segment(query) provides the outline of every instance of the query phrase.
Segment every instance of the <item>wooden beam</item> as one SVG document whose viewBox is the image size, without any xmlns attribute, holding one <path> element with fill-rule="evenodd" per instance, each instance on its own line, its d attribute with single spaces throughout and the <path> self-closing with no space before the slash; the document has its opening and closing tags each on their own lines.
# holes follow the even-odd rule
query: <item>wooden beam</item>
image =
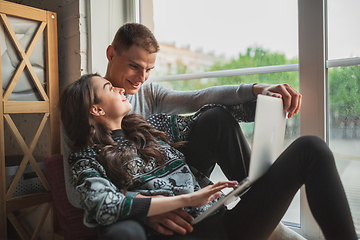
<svg viewBox="0 0 360 240">
<path fill-rule="evenodd" d="M 60 113 L 58 108 L 59 94 L 59 81 L 58 58 L 57 30 L 57 17 L 56 13 L 48 12 L 47 14 L 47 18 L 46 39 L 45 43 L 47 55 L 46 62 L 47 69 L 46 70 L 48 82 L 47 83 L 47 92 L 50 99 L 50 117 L 49 122 L 50 150 L 50 155 L 59 154 L 61 153 L 60 122 Z"/>
<path fill-rule="evenodd" d="M 8 200 L 7 201 L 7 213 L 9 213 L 18 210 L 27 208 L 32 206 L 36 206 L 42 204 L 47 203 L 52 201 L 52 198 L 51 191 L 42 191 L 44 192 L 32 193 L 34 194 L 29 194 L 22 196 L 15 197 Z"/>
<path fill-rule="evenodd" d="M 4 108 L 4 114 L 26 113 L 48 113 L 49 111 L 49 101 L 7 101 L 3 102 Z"/>
<path fill-rule="evenodd" d="M 16 217 L 11 211 L 9 214 L 8 212 L 8 218 L 12 225 L 13 225 L 17 232 L 23 240 L 30 240 L 30 237 L 26 230 L 24 228 Z"/>
<path fill-rule="evenodd" d="M 5 1 L 1 1 L 1 8 L 0 12 L 6 13 L 6 14 L 18 17 L 20 17 L 37 21 L 46 21 L 46 12 L 43 10 L 30 7 L 23 5 Z"/>
<path fill-rule="evenodd" d="M 3 98 L 3 94 L 0 94 L 0 102 L 1 100 L 0 109 L 0 239 L 7 239 L 7 226 L 6 205 L 6 177 L 5 168 L 6 170 L 5 163 L 5 132 L 4 128 L 3 107 L 3 103 L 2 105 Z M 1 69 L 2 71 L 1 56 L 0 59 L 0 86 L 2 86 L 2 74 Z M 1 10 L 3 6 L 3 2 L 0 3 L 1 8 Z M 0 44 L 0 50 L 1 48 L 1 42 Z"/>
<path fill-rule="evenodd" d="M 43 226 L 47 216 L 51 208 L 51 203 L 46 203 L 42 212 L 41 216 L 37 225 L 31 238 L 31 240 L 35 240 L 38 239 L 40 232 Z"/>
</svg>

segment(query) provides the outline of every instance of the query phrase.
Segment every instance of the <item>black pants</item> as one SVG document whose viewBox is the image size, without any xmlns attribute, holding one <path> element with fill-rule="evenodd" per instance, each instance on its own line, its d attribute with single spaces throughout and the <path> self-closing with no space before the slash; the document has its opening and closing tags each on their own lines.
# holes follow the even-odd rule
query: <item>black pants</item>
<svg viewBox="0 0 360 240">
<path fill-rule="evenodd" d="M 194 227 L 194 231 L 191 235 L 197 236 L 201 239 L 211 239 L 217 230 L 224 230 L 223 235 L 231 239 L 267 239 L 278 224 L 285 213 L 298 189 L 305 183 L 306 192 L 311 211 L 322 230 L 326 239 L 357 239 L 349 207 L 336 167 L 332 153 L 324 141 L 316 136 L 306 136 L 296 140 L 287 148 L 263 177 L 259 179 L 243 197 L 239 204 L 232 210 L 205 220 Z M 217 162 L 228 179 L 241 181 L 246 175 L 249 166 L 250 152 L 249 147 L 237 122 L 225 111 L 219 108 L 215 108 L 207 111 L 201 118 L 195 127 L 189 138 L 189 147 L 184 151 L 187 163 L 205 174 L 209 175 Z"/>
<path fill-rule="evenodd" d="M 194 231 L 184 236 L 177 235 L 171 236 L 156 236 L 154 239 L 236 239 L 267 239 L 278 224 L 291 202 L 298 189 L 305 184 L 308 201 L 312 212 L 327 239 L 357 239 L 351 215 L 346 197 L 335 165 L 333 156 L 327 145 L 319 138 L 310 136 L 300 138 L 288 147 L 263 177 L 259 179 L 243 197 L 239 204 L 230 211 L 222 212 L 207 219 L 194 226 Z M 188 146 L 182 150 L 185 154 L 187 163 L 209 176 L 217 162 L 228 179 L 241 181 L 247 174 L 250 156 L 250 150 L 238 124 L 226 111 L 220 108 L 213 108 L 203 114 L 190 134 Z M 144 239 L 144 232 L 138 231 L 139 236 L 132 238 L 119 238 L 122 239 Z"/>
</svg>

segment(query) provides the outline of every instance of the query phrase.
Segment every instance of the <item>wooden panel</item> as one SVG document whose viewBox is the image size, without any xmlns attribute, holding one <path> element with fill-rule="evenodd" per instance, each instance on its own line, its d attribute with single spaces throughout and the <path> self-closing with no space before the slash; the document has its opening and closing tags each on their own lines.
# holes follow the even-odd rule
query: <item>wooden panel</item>
<svg viewBox="0 0 360 240">
<path fill-rule="evenodd" d="M 41 170 L 35 159 L 32 154 L 33 151 L 41 133 L 49 116 L 49 113 L 45 113 L 37 130 L 29 146 L 28 147 L 19 131 L 9 115 L 5 114 L 4 117 L 6 121 L 14 135 L 18 143 L 24 154 L 24 157 L 22 161 L 6 194 L 7 199 L 11 198 L 16 187 L 25 168 L 24 163 L 25 165 L 29 161 L 32 167 L 36 173 L 46 190 L 52 190 L 44 174 Z"/>
<path fill-rule="evenodd" d="M 6 195 L 5 154 L 5 148 L 4 129 L 5 119 L 12 124 L 9 114 L 24 113 L 44 113 L 44 117 L 29 146 L 25 144 L 15 125 L 11 125 L 11 130 L 16 133 L 16 138 L 24 154 L 23 162 L 31 164 L 46 189 L 50 189 L 48 182 L 31 154 L 45 125 L 48 120 L 49 132 L 49 150 L 50 154 L 60 153 L 60 118 L 58 109 L 56 105 L 59 97 L 57 36 L 57 25 L 56 14 L 51 12 L 5 1 L 0 0 L 0 10 L 1 20 L 4 24 L 4 28 L 8 31 L 13 43 L 21 58 L 17 69 L 5 93 L 0 95 L 0 199 L 0 239 L 7 239 L 7 218 L 12 223 L 22 239 L 30 239 L 30 237 L 18 220 L 35 208 L 33 207 L 46 204 L 31 239 L 35 239 L 38 238 L 46 218 L 52 208 L 52 196 L 50 191 L 46 191 L 12 198 Z M 44 101 L 8 101 L 8 98 L 17 82 L 20 75 L 24 70 L 26 67 Z M 27 19 L 41 22 L 37 31 L 26 52 L 22 47 L 13 31 L 11 24 L 7 21 L 9 16 Z M 32 52 L 43 31 L 44 31 L 46 58 L 46 85 L 47 89 L 43 89 L 30 63 L 29 59 Z M 23 215 L 17 215 L 13 212 L 22 209 L 28 209 L 28 211 L 23 211 Z M 1 72 L 0 66 L 0 85 L 2 85 Z M 51 218 L 53 224 L 53 212 Z"/>
<path fill-rule="evenodd" d="M 4 100 L 8 100 L 9 97 L 17 82 L 20 75 L 24 68 L 25 63 L 31 77 L 43 100 L 49 100 L 30 62 L 29 58 L 33 50 L 43 31 L 47 23 L 42 23 L 38 29 L 29 46 L 26 53 L 25 52 L 21 44 L 6 15 L 7 14 L 0 14 L 1 19 L 11 39 L 19 54 L 22 59 L 22 61 L 17 70 L 13 78 L 4 95 Z"/>
<path fill-rule="evenodd" d="M 1 6 L 0 11 L 0 12 L 15 16 L 33 20 L 40 21 L 46 21 L 46 11 L 43 10 L 30 7 L 19 4 L 12 3 L 5 1 L 0 1 Z"/>
<path fill-rule="evenodd" d="M 47 101 L 10 101 L 2 103 L 4 104 L 4 114 L 23 113 L 45 113 L 49 112 L 49 102 Z"/>
</svg>

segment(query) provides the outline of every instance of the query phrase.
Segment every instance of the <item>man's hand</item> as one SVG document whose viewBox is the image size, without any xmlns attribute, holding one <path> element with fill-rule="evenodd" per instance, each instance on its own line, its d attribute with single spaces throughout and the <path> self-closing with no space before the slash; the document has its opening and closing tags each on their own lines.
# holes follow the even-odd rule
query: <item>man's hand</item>
<svg viewBox="0 0 360 240">
<path fill-rule="evenodd" d="M 173 235 L 174 232 L 184 235 L 188 232 L 192 232 L 193 228 L 190 223 L 193 219 L 193 217 L 183 210 L 182 209 L 178 209 L 171 212 L 169 212 L 150 217 L 147 218 L 146 223 L 147 225 L 155 230 L 161 234 L 166 235 Z"/>
<path fill-rule="evenodd" d="M 275 97 L 284 99 L 283 100 L 284 106 L 284 110 L 289 113 L 288 114 L 288 118 L 290 118 L 294 115 L 298 113 L 301 106 L 302 96 L 299 92 L 298 92 L 291 86 L 285 83 L 283 84 L 272 85 L 264 84 L 254 84 L 253 87 L 253 92 L 256 97 L 259 94 L 261 94 Z"/>
</svg>

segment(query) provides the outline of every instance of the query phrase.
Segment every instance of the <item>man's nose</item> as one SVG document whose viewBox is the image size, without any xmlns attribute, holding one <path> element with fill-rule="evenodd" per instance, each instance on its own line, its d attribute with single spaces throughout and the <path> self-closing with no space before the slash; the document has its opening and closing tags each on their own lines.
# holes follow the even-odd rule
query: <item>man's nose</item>
<svg viewBox="0 0 360 240">
<path fill-rule="evenodd" d="M 137 80 L 139 80 L 143 83 L 147 80 L 148 74 L 146 70 L 147 69 L 142 69 L 144 70 L 139 70 L 139 75 L 138 73 L 139 79 Z"/>
</svg>

